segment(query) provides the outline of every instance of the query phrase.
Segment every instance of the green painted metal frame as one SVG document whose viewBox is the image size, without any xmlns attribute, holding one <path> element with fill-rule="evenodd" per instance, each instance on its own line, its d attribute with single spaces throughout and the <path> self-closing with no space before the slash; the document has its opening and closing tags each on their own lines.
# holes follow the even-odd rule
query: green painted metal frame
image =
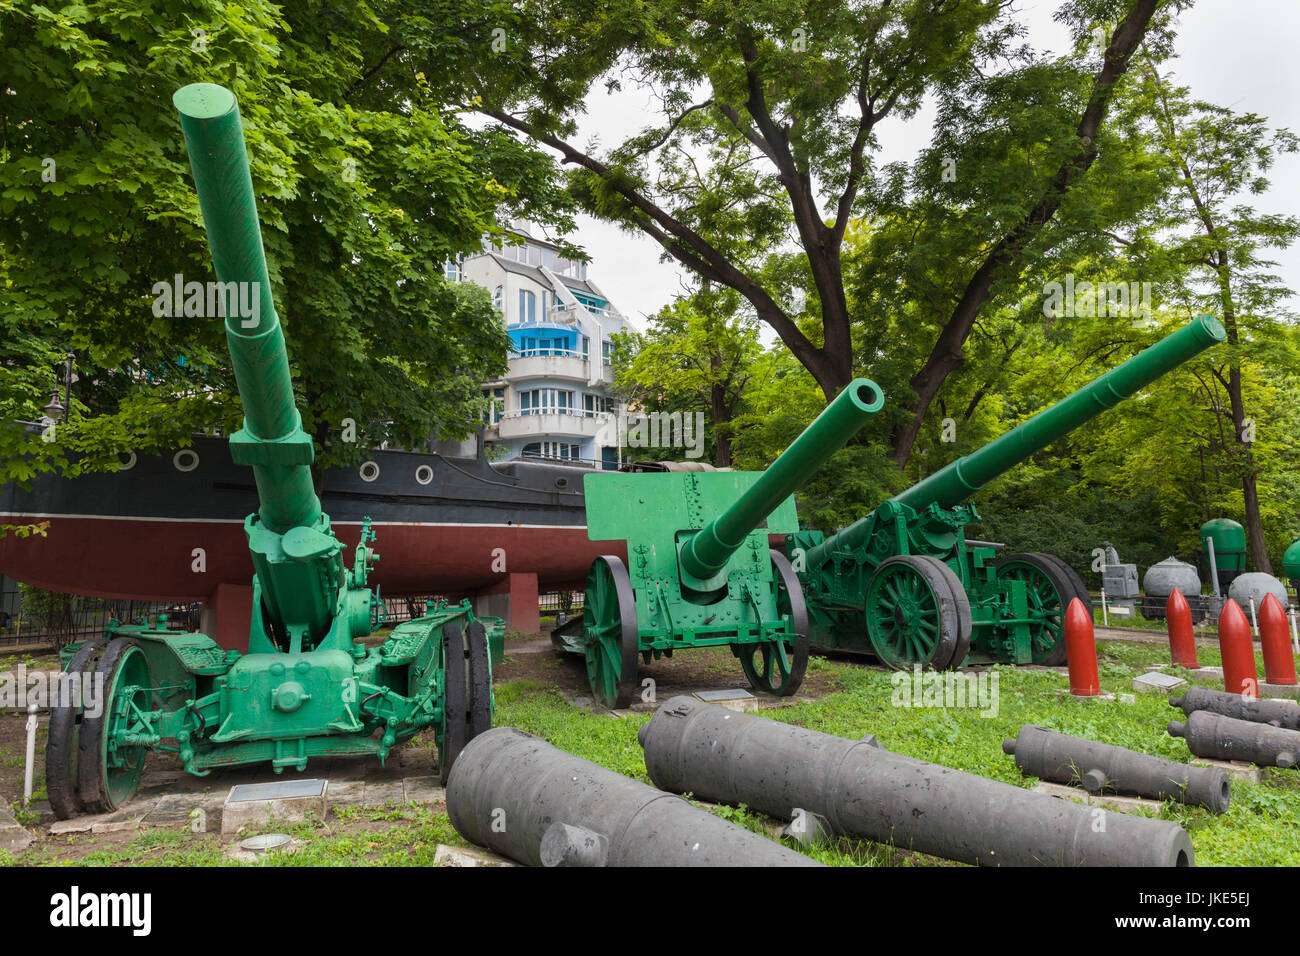
<svg viewBox="0 0 1300 956">
<path fill-rule="evenodd" d="M 591 541 L 625 540 L 637 622 L 638 652 L 655 657 L 689 647 L 730 646 L 737 657 L 745 645 L 787 641 L 795 636 L 793 617 L 778 607 L 780 596 L 772 562 L 770 536 L 786 536 L 799 528 L 792 492 L 848 441 L 885 402 L 880 389 L 867 379 L 853 381 L 765 472 L 674 472 L 639 474 L 595 473 L 584 477 L 588 533 Z"/>
<path fill-rule="evenodd" d="M 295 405 L 283 333 L 274 307 L 238 107 L 231 91 L 211 84 L 193 84 L 175 94 L 218 280 L 232 296 L 240 283 L 254 283 L 260 310 L 250 318 L 226 308 L 225 329 L 245 414 L 244 427 L 230 438 L 233 460 L 254 469 L 260 508 L 244 522 L 255 570 L 248 654 L 223 650 L 205 634 L 169 630 L 166 625 L 110 623 L 103 636 L 107 642 L 123 637 L 139 647 L 148 663 L 146 686 L 140 666 L 115 671 L 105 723 L 104 772 L 112 780 L 129 775 L 143 749 L 175 753 L 186 771 L 201 776 L 218 767 L 267 762 L 277 771 L 304 769 L 312 757 L 372 755 L 383 761 L 395 745 L 432 726 L 441 752 L 446 748 L 444 628 L 483 622 L 498 661 L 505 622 L 476 618 L 469 604 L 440 605 L 422 617 L 398 624 L 381 646 L 367 648 L 361 640 L 383 616 L 383 604 L 367 584 L 368 573 L 379 557 L 371 547 L 375 536 L 366 518 L 351 569 L 314 491 L 310 467 L 315 453 Z"/>
<path fill-rule="evenodd" d="M 945 562 L 960 580 L 970 601 L 973 634 L 970 661 L 1032 662 L 1031 634 L 1042 618 L 1030 612 L 1036 596 L 1023 580 L 1006 580 L 996 567 L 997 547 L 966 540 L 965 525 L 980 520 L 976 507 L 964 500 L 1001 474 L 1108 409 L 1133 396 L 1151 382 L 1227 337 L 1217 318 L 1205 314 L 969 456 L 961 458 L 889 500 L 847 528 L 828 538 L 818 531 L 801 531 L 788 536 L 785 550 L 804 585 L 814 646 L 871 651 L 863 602 L 869 580 L 881 563 L 896 555 L 927 555 Z"/>
</svg>

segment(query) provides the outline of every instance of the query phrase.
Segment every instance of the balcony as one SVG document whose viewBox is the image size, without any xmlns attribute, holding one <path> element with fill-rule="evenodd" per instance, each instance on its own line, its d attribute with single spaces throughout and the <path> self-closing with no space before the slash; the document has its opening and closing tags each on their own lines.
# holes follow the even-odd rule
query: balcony
<svg viewBox="0 0 1300 956">
<path fill-rule="evenodd" d="M 512 355 L 509 360 L 506 381 L 513 382 L 533 379 L 566 380 L 584 383 L 591 382 L 593 371 L 592 362 L 576 353 L 558 352 L 549 354 L 539 351 L 533 351 L 526 354 Z M 597 384 L 608 386 L 613 384 L 613 368 L 604 364 L 600 369 Z"/>
<path fill-rule="evenodd" d="M 608 414 L 585 413 L 580 411 L 548 411 L 541 413 L 529 413 L 511 412 L 500 418 L 489 431 L 488 438 L 507 440 L 519 438 L 531 439 L 543 436 L 553 436 L 582 439 L 596 438 L 604 428 L 608 428 L 614 416 Z"/>
</svg>

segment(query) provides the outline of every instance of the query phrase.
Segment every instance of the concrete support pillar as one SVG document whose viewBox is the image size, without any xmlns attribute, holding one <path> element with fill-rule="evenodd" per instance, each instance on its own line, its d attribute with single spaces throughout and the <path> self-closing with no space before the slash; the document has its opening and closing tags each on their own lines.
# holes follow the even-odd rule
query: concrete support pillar
<svg viewBox="0 0 1300 956">
<path fill-rule="evenodd" d="M 251 585 L 236 585 L 223 583 L 218 586 L 205 602 L 201 620 L 201 631 L 209 636 L 222 648 L 247 653 L 250 633 L 250 623 L 253 610 L 253 589 Z"/>
<path fill-rule="evenodd" d="M 476 614 L 500 617 L 506 620 L 508 630 L 516 630 L 528 635 L 538 634 L 540 630 L 538 579 L 536 573 L 507 573 L 500 581 L 478 592 L 472 600 Z"/>
</svg>

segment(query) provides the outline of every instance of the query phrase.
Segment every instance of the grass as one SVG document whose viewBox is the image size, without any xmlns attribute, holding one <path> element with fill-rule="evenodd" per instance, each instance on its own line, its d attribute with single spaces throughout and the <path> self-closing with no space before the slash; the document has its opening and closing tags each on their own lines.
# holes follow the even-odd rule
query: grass
<svg viewBox="0 0 1300 956">
<path fill-rule="evenodd" d="M 1183 762 L 1189 758 L 1184 742 L 1165 733 L 1167 722 L 1181 717 L 1160 694 L 1136 694 L 1131 701 L 1082 701 L 1056 692 L 1067 684 L 1061 673 L 1001 666 L 989 670 L 997 681 L 997 713 L 982 717 L 977 709 L 894 706 L 896 675 L 852 663 L 813 658 L 809 673 L 830 678 L 835 690 L 819 700 L 763 711 L 766 717 L 853 739 L 871 733 L 892 751 L 1024 787 L 1033 787 L 1000 748 L 1026 722 Z M 443 812 L 411 803 L 385 807 L 345 808 L 325 819 L 270 826 L 254 832 L 285 832 L 301 842 L 296 853 L 271 852 L 253 866 L 380 866 L 431 865 L 437 844 L 465 845 Z M 1166 801 L 1156 815 L 1179 823 L 1190 832 L 1200 865 L 1300 866 L 1300 772 L 1270 770 L 1259 785 L 1233 781 L 1231 809 L 1221 816 Z M 636 732 L 650 717 L 639 713 L 619 718 L 570 705 L 557 689 L 541 681 L 521 679 L 497 686 L 495 724 L 513 726 L 548 739 L 554 746 L 649 784 Z M 78 855 L 74 837 L 46 837 L 21 854 L 0 854 L 0 865 L 189 866 L 235 866 L 217 834 L 193 834 L 184 829 L 150 829 L 129 840 Z M 1105 642 L 1097 646 L 1102 691 L 1129 695 L 1133 677 L 1169 658 L 1164 645 Z M 840 838 L 804 851 L 816 859 L 835 866 L 907 866 L 952 864 L 865 840 Z M 745 807 L 708 807 L 711 812 L 770 838 L 775 822 Z M 694 652 L 709 669 L 733 678 L 739 672 L 730 654 L 722 649 Z M 1219 663 L 1217 649 L 1200 647 L 1201 664 Z"/>
</svg>

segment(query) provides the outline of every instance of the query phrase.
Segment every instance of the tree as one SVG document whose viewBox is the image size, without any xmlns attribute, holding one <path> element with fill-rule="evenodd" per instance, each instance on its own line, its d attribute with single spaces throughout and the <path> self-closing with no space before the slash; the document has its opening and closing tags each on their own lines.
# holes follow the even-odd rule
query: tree
<svg viewBox="0 0 1300 956">
<path fill-rule="evenodd" d="M 630 0 L 607 3 L 525 1 L 499 28 L 496 46 L 482 36 L 463 67 L 478 82 L 479 98 L 466 104 L 555 151 L 572 167 L 571 189 L 587 212 L 653 236 L 665 252 L 706 280 L 739 291 L 815 379 L 829 400 L 855 372 L 855 325 L 875 328 L 882 318 L 853 310 L 844 288 L 840 254 L 851 221 L 870 221 L 908 188 L 897 175 L 883 175 L 872 165 L 883 120 L 914 116 L 927 93 L 972 105 L 986 78 L 1011 61 L 1022 95 L 1038 84 L 1037 129 L 1063 127 L 1067 133 L 1048 145 L 1042 168 L 1012 189 L 985 195 L 977 213 L 994 213 L 999 231 L 977 236 L 958 249 L 963 277 L 944 297 L 946 313 L 910 382 L 909 414 L 894 434 L 894 455 L 903 464 L 929 406 L 948 374 L 960 365 L 965 338 L 1002 281 L 1013 279 L 1032 254 L 1034 241 L 1093 166 L 1107 110 L 1139 41 L 1150 35 L 1165 44 L 1168 15 L 1180 2 L 1088 0 L 1067 4 L 1062 13 L 1083 40 L 1098 23 L 1113 24 L 1101 54 L 1055 60 L 1056 84 L 1042 87 L 1043 69 L 1013 44 L 1021 30 L 1001 4 L 958 0 L 886 0 L 869 4 L 805 2 L 702 4 L 689 0 L 644 4 Z M 638 135 L 604 151 L 572 142 L 582 96 L 598 80 L 617 87 L 627 75 L 650 87 L 657 104 L 657 122 Z M 790 304 L 792 274 L 813 308 L 801 321 Z M 1025 131 L 994 127 L 1019 142 Z"/>
<path fill-rule="evenodd" d="M 1254 568 L 1272 573 L 1258 488 L 1260 468 L 1256 444 L 1261 423 L 1246 404 L 1243 365 L 1247 358 L 1261 364 L 1295 368 L 1299 359 L 1294 336 L 1279 335 L 1279 322 L 1288 316 L 1281 302 L 1292 292 L 1269 269 L 1277 264 L 1264 258 L 1267 250 L 1289 246 L 1300 234 L 1300 218 L 1263 213 L 1241 200 L 1244 194 L 1259 195 L 1268 189 L 1267 173 L 1278 154 L 1300 150 L 1300 141 L 1286 129 L 1270 133 L 1266 118 L 1252 113 L 1241 114 L 1189 96 L 1188 89 L 1171 85 L 1149 56 L 1143 62 L 1144 93 L 1151 136 L 1162 157 L 1170 188 L 1157 216 L 1127 242 L 1159 268 L 1172 268 L 1189 278 L 1179 291 L 1189 306 L 1210 309 L 1221 317 L 1229 337 L 1222 363 L 1211 372 L 1227 398 L 1222 411 L 1229 418 L 1230 441 L 1224 446 L 1242 488 L 1245 523 Z"/>
<path fill-rule="evenodd" d="M 260 0 L 234 7 L 211 0 L 164 8 L 137 0 L 118 0 L 54 9 L 17 0 L 0 0 L 0 422 L 0 480 L 113 466 L 116 452 L 184 446 L 193 431 L 236 426 L 240 416 L 219 319 L 156 314 L 156 286 L 178 275 L 201 281 L 212 276 L 208 251 L 171 94 L 186 82 L 209 81 L 228 85 L 239 97 L 276 305 L 283 321 L 304 425 L 322 447 L 321 464 L 351 461 L 382 441 L 414 447 L 430 436 L 464 434 L 479 417 L 481 381 L 502 367 L 508 342 L 483 290 L 446 281 L 442 269 L 449 258 L 478 249 L 483 235 L 500 233 L 496 216 L 518 214 L 567 228 L 570 208 L 551 159 L 495 129 L 472 130 L 444 111 L 423 73 L 391 57 L 392 45 L 443 34 L 426 4 L 381 1 L 347 9 L 318 1 L 279 6 Z M 64 353 L 74 350 L 78 375 L 71 418 L 48 443 L 11 422 L 35 419 L 59 379 Z M 350 417 L 357 425 L 357 443 L 332 440 Z"/>
<path fill-rule="evenodd" d="M 753 364 L 761 351 L 756 324 L 751 317 L 739 313 L 739 296 L 730 289 L 718 290 L 705 286 L 691 295 L 677 299 L 651 318 L 646 334 L 626 334 L 617 351 L 616 387 L 623 399 L 646 411 L 704 412 L 713 444 L 713 463 L 719 467 L 732 467 L 733 423 L 753 373 Z"/>
</svg>

